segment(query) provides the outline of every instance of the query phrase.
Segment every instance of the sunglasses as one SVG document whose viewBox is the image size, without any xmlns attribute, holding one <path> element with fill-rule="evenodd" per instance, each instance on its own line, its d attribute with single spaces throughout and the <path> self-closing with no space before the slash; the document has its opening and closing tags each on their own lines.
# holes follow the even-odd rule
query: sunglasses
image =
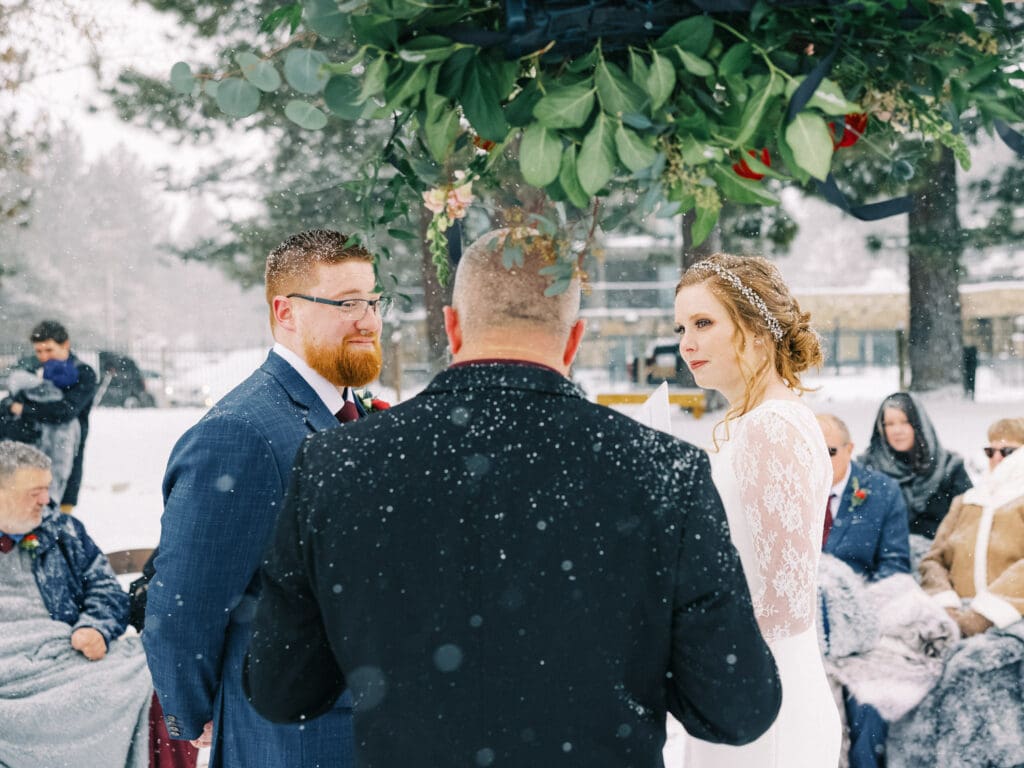
<svg viewBox="0 0 1024 768">
<path fill-rule="evenodd" d="M 1005 458 L 1012 454 L 1018 448 L 1006 446 L 999 448 L 988 446 L 982 448 L 987 458 L 992 458 L 997 453 L 1001 454 L 1002 457 Z"/>
</svg>

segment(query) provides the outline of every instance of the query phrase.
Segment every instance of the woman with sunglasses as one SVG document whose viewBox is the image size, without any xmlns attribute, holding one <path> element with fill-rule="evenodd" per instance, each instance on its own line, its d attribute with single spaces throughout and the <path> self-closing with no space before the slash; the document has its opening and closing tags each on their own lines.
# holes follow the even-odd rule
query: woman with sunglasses
<svg viewBox="0 0 1024 768">
<path fill-rule="evenodd" d="M 1024 417 L 996 421 L 988 430 L 989 469 L 978 485 L 955 499 L 920 567 L 922 588 L 956 620 L 964 640 L 947 660 L 939 683 L 910 715 L 892 727 L 888 752 L 890 768 L 925 765 L 948 765 L 1008 768 L 1024 764 L 1024 688 L 1021 684 L 1021 670 L 1024 665 L 1024 455 Z"/>
<path fill-rule="evenodd" d="M 868 449 L 859 459 L 864 465 L 888 475 L 897 481 L 906 501 L 910 534 L 933 539 L 954 498 L 973 486 L 960 456 L 942 447 L 929 417 L 917 399 L 909 393 L 897 392 L 886 398 L 879 409 Z"/>
</svg>

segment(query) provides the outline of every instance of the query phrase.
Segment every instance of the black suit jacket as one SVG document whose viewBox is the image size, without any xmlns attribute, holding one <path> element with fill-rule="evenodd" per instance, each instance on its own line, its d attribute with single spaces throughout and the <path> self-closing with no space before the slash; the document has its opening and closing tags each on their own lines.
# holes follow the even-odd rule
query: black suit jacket
<svg viewBox="0 0 1024 768">
<path fill-rule="evenodd" d="M 660 766 L 667 709 L 694 734 L 707 740 L 737 744 L 753 740 L 773 722 L 781 700 L 774 661 L 756 626 L 746 584 L 704 452 L 584 399 L 577 388 L 551 369 L 517 364 L 477 364 L 447 369 L 419 396 L 390 410 L 308 439 L 299 454 L 284 511 L 265 561 L 247 673 L 252 704 L 271 721 L 296 721 L 326 712 L 345 686 L 354 694 L 356 752 L 360 766 L 573 765 L 599 767 Z"/>
</svg>

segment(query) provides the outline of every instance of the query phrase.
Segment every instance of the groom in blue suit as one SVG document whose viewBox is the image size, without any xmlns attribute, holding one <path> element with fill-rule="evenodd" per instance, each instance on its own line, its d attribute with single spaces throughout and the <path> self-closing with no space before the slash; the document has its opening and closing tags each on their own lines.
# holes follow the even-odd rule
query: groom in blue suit
<svg viewBox="0 0 1024 768">
<path fill-rule="evenodd" d="M 870 582 L 900 573 L 910 573 L 908 514 L 902 494 L 896 483 L 887 476 L 864 467 L 852 461 L 854 447 L 846 424 L 833 414 L 819 414 L 818 419 L 832 460 L 833 480 L 823 539 L 823 551 L 840 559 Z M 847 692 L 845 705 L 850 734 L 849 768 L 881 768 L 885 765 L 884 756 L 888 725 L 875 708 L 859 702 Z"/>
<path fill-rule="evenodd" d="M 171 737 L 211 747 L 210 768 L 309 768 L 353 765 L 350 695 L 339 696 L 327 716 L 302 725 L 273 725 L 249 705 L 242 690 L 241 669 L 260 585 L 257 573 L 276 523 L 298 449 L 305 437 L 366 414 L 350 387 L 369 384 L 380 372 L 381 297 L 377 289 L 372 255 L 337 232 L 316 230 L 292 236 L 267 257 L 266 292 L 275 344 L 264 364 L 217 404 L 179 440 L 170 457 L 163 488 L 165 504 L 154 577 L 149 587 L 143 643 Z"/>
</svg>

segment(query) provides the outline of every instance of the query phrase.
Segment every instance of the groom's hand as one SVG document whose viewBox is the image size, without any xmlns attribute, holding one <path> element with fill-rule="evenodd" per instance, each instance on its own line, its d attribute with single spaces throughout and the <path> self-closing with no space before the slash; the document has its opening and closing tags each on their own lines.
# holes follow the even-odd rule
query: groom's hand
<svg viewBox="0 0 1024 768">
<path fill-rule="evenodd" d="M 963 636 L 968 637 L 983 633 L 988 629 L 993 626 L 992 622 L 984 616 L 976 611 L 968 609 L 964 611 L 960 612 L 957 622 Z"/>
</svg>

